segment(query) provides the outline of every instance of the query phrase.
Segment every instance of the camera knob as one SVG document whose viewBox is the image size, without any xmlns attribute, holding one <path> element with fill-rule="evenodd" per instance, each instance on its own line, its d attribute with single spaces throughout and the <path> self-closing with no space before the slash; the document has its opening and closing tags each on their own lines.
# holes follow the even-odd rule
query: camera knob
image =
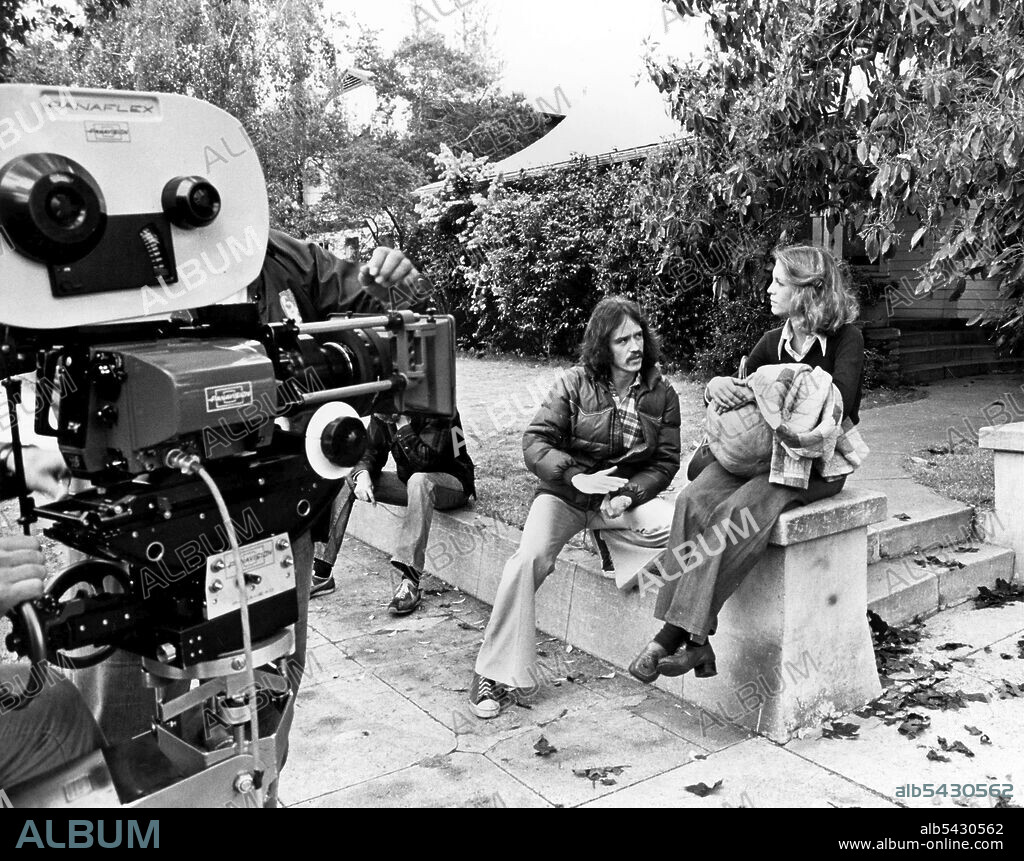
<svg viewBox="0 0 1024 861">
<path fill-rule="evenodd" d="M 218 191 L 210 182 L 199 176 L 175 177 L 165 185 L 161 198 L 162 206 L 165 213 L 176 226 L 187 230 L 210 225 L 217 217 L 221 208 L 221 199 Z"/>
<path fill-rule="evenodd" d="M 176 648 L 170 643 L 164 643 L 157 647 L 156 657 L 159 662 L 165 664 L 169 664 L 176 658 L 177 654 Z"/>
<path fill-rule="evenodd" d="M 365 427 L 359 419 L 354 417 L 345 416 L 333 420 L 324 429 L 320 437 L 321 451 L 330 463 L 340 467 L 351 467 L 358 463 L 365 449 L 367 436 Z"/>
</svg>

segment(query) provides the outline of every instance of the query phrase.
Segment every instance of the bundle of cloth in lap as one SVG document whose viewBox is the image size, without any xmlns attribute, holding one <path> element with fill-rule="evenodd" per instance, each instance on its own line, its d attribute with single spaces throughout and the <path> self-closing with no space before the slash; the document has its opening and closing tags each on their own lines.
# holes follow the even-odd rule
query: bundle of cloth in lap
<svg viewBox="0 0 1024 861">
<path fill-rule="evenodd" d="M 770 471 L 774 442 L 774 433 L 754 401 L 739 407 L 719 413 L 711 403 L 707 409 L 707 441 L 712 454 L 721 466 L 734 475 L 745 477 L 750 477 Z"/>
<path fill-rule="evenodd" d="M 756 400 L 737 409 L 719 413 L 709 404 L 707 416 L 709 446 L 716 459 L 727 471 L 746 477 L 768 472 L 770 483 L 801 488 L 807 488 L 812 468 L 827 481 L 852 473 L 870 452 L 857 429 L 843 414 L 842 398 L 827 371 L 802 364 L 764 365 L 746 379 Z"/>
</svg>

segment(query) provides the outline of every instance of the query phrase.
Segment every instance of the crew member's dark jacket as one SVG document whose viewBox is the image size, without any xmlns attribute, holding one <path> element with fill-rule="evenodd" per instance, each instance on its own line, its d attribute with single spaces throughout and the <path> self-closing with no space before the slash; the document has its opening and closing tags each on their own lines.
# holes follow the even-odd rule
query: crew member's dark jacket
<svg viewBox="0 0 1024 861">
<path fill-rule="evenodd" d="M 331 313 L 380 313 L 382 305 L 361 289 L 358 278 L 359 265 L 335 256 L 313 243 L 295 238 L 277 230 L 271 230 L 263 266 L 259 276 L 249 286 L 249 299 L 257 304 L 262 323 L 278 323 L 289 317 L 300 322 L 316 322 L 325 320 Z"/>
<path fill-rule="evenodd" d="M 452 420 L 412 416 L 408 425 L 396 430 L 395 425 L 383 422 L 375 416 L 370 421 L 365 452 L 352 471 L 352 475 L 366 469 L 375 484 L 378 480 L 390 454 L 395 458 L 397 477 L 406 484 L 413 473 L 440 472 L 454 476 L 460 481 L 467 496 L 475 496 L 474 466 L 466 448 L 460 417 L 457 412 Z"/>
<path fill-rule="evenodd" d="M 657 369 L 651 369 L 641 381 L 637 397 L 637 411 L 643 433 L 643 442 L 631 452 L 621 451 L 611 436 L 615 406 L 607 384 L 595 380 L 582 365 L 569 370 L 555 385 L 523 436 L 525 465 L 542 480 L 537 493 L 551 493 L 582 509 L 600 504 L 602 496 L 583 494 L 571 485 L 571 478 L 580 473 L 593 473 L 614 465 L 616 476 L 628 478 L 629 482 L 616 494 L 631 497 L 634 507 L 654 498 L 669 485 L 680 465 L 680 408 L 677 394 Z"/>
</svg>

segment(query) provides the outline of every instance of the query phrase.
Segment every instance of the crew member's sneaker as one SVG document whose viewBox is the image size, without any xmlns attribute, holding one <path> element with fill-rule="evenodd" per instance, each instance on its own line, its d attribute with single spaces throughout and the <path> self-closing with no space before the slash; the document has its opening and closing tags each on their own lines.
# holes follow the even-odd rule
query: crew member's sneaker
<svg viewBox="0 0 1024 861">
<path fill-rule="evenodd" d="M 388 607 L 388 611 L 391 615 L 398 616 L 408 615 L 418 607 L 421 601 L 421 592 L 417 584 L 408 579 L 403 579 L 395 593 L 393 598 Z"/>
<path fill-rule="evenodd" d="M 310 594 L 310 598 L 312 598 L 333 593 L 336 589 L 335 579 L 332 573 L 324 577 L 313 572 Z"/>
<path fill-rule="evenodd" d="M 501 708 L 499 700 L 501 686 L 496 682 L 474 673 L 469 694 L 470 707 L 474 714 L 480 719 L 489 719 L 497 716 L 500 712 Z"/>
</svg>

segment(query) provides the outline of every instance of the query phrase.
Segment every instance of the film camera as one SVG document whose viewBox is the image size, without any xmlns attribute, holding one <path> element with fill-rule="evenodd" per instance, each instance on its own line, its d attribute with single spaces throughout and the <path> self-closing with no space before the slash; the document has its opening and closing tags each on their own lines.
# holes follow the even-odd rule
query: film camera
<svg viewBox="0 0 1024 861">
<path fill-rule="evenodd" d="M 43 598 L 16 609 L 7 648 L 31 658 L 35 666 L 87 667 L 122 649 L 139 656 L 146 683 L 155 692 L 151 732 L 9 792 L 17 806 L 154 806 L 230 804 L 276 780 L 292 713 L 294 686 L 288 672 L 298 611 L 294 544 L 325 511 L 366 442 L 363 421 L 376 397 L 390 392 L 398 412 L 454 415 L 454 335 L 451 317 L 392 310 L 376 315 L 338 315 L 322 322 L 263 325 L 244 291 L 260 272 L 268 237 L 268 207 L 262 171 L 249 139 L 230 116 L 207 103 L 177 95 L 4 85 L 0 87 L 0 375 L 5 381 L 23 527 L 45 520 L 47 534 L 87 557 L 55 577 Z M 55 439 L 73 475 L 92 486 L 38 508 L 25 490 L 18 405 L 24 376 L 35 375 L 34 434 Z"/>
</svg>

